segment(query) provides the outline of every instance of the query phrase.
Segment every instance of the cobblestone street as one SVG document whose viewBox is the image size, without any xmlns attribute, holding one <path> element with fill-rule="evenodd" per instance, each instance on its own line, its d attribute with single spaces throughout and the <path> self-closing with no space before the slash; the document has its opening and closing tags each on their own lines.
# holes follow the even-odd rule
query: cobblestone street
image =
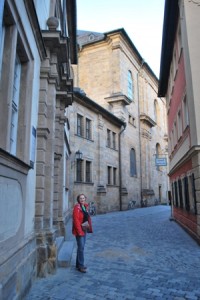
<svg viewBox="0 0 200 300">
<path fill-rule="evenodd" d="M 195 300 L 200 299 L 200 246 L 175 222 L 169 220 L 171 213 L 169 206 L 155 206 L 153 207 L 143 208 L 121 212 L 116 212 L 92 217 L 94 233 L 88 234 L 87 239 L 85 253 L 85 262 L 88 268 L 87 273 L 83 274 L 77 271 L 75 267 L 76 246 L 74 237 L 70 235 L 69 239 L 74 239 L 74 249 L 70 268 L 59 268 L 56 275 L 51 275 L 46 278 L 36 280 L 29 294 L 27 295 L 26 300 L 32 300 L 36 299 L 41 300 L 72 300 L 97 299 L 95 300 L 110 299 L 124 299 L 143 300 L 141 299 L 180 300 L 186 299 Z"/>
</svg>

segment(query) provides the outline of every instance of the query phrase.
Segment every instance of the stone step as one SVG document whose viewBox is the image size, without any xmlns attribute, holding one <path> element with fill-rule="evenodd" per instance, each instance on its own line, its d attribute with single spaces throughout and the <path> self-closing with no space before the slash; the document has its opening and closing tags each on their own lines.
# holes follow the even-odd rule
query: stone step
<svg viewBox="0 0 200 300">
<path fill-rule="evenodd" d="M 74 246 L 74 241 L 64 241 L 58 253 L 58 267 L 69 267 L 71 262 L 72 255 Z"/>
</svg>

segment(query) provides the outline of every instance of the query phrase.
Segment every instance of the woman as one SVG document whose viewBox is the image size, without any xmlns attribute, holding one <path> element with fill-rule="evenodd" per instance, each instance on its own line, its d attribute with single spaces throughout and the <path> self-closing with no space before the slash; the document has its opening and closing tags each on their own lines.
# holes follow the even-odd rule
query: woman
<svg viewBox="0 0 200 300">
<path fill-rule="evenodd" d="M 81 194 L 77 196 L 77 201 L 78 203 L 74 206 L 73 213 L 73 222 L 72 233 L 75 235 L 77 243 L 77 247 L 76 266 L 77 270 L 83 273 L 86 273 L 86 267 L 84 264 L 84 248 L 86 240 L 86 236 L 87 232 L 92 233 L 92 225 L 90 216 L 88 212 L 88 205 L 86 202 L 86 198 L 84 194 Z M 83 222 L 84 224 L 86 221 L 87 225 L 83 227 Z"/>
</svg>

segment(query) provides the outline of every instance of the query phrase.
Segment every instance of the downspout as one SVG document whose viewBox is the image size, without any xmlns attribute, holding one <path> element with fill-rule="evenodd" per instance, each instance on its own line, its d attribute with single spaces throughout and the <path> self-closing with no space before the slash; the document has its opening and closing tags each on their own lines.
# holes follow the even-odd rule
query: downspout
<svg viewBox="0 0 200 300">
<path fill-rule="evenodd" d="M 123 127 L 119 133 L 119 199 L 120 211 L 122 211 L 122 180 L 121 165 L 121 135 L 124 131 L 126 128 L 126 123 L 124 123 Z"/>
<path fill-rule="evenodd" d="M 142 165 L 141 161 L 142 163 L 142 159 L 141 142 L 141 134 L 140 117 L 140 99 L 139 82 L 139 77 L 141 69 L 142 69 L 145 62 L 142 58 L 141 66 L 140 64 L 137 75 L 137 82 L 138 98 L 138 117 L 139 121 L 138 123 L 139 139 L 139 143 L 140 159 L 140 194 L 141 200 L 140 198 L 141 206 L 142 206 L 143 197 L 142 192 Z"/>
</svg>

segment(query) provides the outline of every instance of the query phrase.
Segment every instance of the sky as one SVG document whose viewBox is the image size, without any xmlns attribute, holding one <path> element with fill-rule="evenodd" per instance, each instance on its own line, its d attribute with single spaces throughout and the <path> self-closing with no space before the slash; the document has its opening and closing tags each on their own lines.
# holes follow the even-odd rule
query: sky
<svg viewBox="0 0 200 300">
<path fill-rule="evenodd" d="M 150 67 L 157 77 L 159 78 L 162 35 L 164 8 L 165 0 L 88 0 L 77 0 L 77 28 L 80 30 L 84 30 L 100 32 L 106 32 L 121 28 L 124 28 L 129 37 L 145 61 Z"/>
</svg>

